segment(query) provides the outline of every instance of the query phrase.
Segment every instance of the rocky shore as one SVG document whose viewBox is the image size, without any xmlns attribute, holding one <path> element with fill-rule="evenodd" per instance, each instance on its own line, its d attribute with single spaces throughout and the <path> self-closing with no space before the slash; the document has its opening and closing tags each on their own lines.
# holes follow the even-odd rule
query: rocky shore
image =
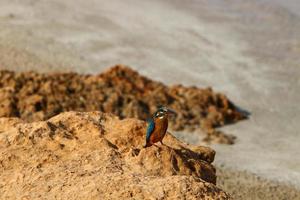
<svg viewBox="0 0 300 200">
<path fill-rule="evenodd" d="M 193 95 L 197 94 L 193 101 L 204 101 L 204 113 L 208 115 L 194 116 L 191 111 L 183 112 L 181 119 L 172 119 L 172 130 L 179 130 L 184 127 L 182 131 L 169 131 L 188 143 L 197 143 L 203 138 L 198 138 L 201 131 L 206 142 L 217 152 L 214 163 L 217 173 L 217 186 L 231 195 L 233 199 L 263 199 L 267 200 L 300 199 L 300 164 L 299 149 L 300 109 L 298 105 L 300 100 L 300 43 L 299 39 L 300 31 L 299 4 L 298 0 L 216 0 L 212 1 L 202 0 L 129 1 L 116 0 L 108 1 L 56 0 L 46 1 L 25 0 L 21 1 L 1 0 L 0 5 L 0 64 L 1 76 L 9 77 L 0 88 L 0 115 L 6 117 L 18 117 L 22 119 L 5 119 L 18 126 L 31 125 L 49 121 L 59 113 L 75 109 L 80 112 L 98 110 L 117 114 L 122 119 L 129 117 L 145 119 L 144 110 L 128 106 L 125 111 L 116 110 L 110 111 L 109 107 L 119 101 L 119 94 L 115 92 L 108 100 L 92 102 L 90 97 L 91 91 L 85 91 L 89 79 L 97 81 L 106 67 L 121 63 L 128 65 L 140 73 L 163 84 L 153 84 L 163 92 L 169 93 L 174 84 L 181 84 L 188 87 L 176 86 L 178 91 L 190 91 L 188 97 L 179 97 L 185 105 Z M 47 177 L 37 176 L 37 167 L 23 171 L 19 164 L 14 165 L 16 160 L 24 162 L 24 166 L 33 166 L 26 161 L 35 161 L 34 156 L 41 159 L 40 151 L 34 150 L 30 159 L 28 155 L 18 154 L 18 158 L 11 157 L 9 163 L 10 168 L 1 168 L 0 174 L 10 178 L 0 180 L 0 190 L 10 199 L 14 199 L 13 194 L 21 197 L 23 191 L 27 191 L 22 199 L 28 199 L 37 192 L 42 195 L 37 188 L 54 192 L 72 193 L 90 191 L 68 186 L 67 181 L 56 177 L 63 177 L 65 170 L 59 169 L 59 173 L 48 174 L 55 182 L 43 182 L 51 187 L 34 184 Z M 226 95 L 230 100 L 251 113 L 250 119 L 228 126 L 223 126 L 224 109 L 217 104 L 215 99 L 224 99 L 217 95 L 216 91 Z M 4 120 L 0 125 L 1 130 L 12 126 Z M 22 144 L 19 150 L 28 153 L 28 147 Z M 153 111 L 153 104 L 146 103 L 149 113 Z M 53 171 L 64 165 L 65 160 L 58 163 Z M 74 155 L 70 150 L 69 156 L 82 155 L 76 150 Z M 129 97 L 125 97 L 134 103 L 136 96 Z M 26 132 L 19 134 L 18 138 L 25 138 Z M 166 177 L 167 182 L 171 181 L 175 176 Z M 75 92 L 68 84 L 76 85 Z M 69 180 L 80 175 L 69 175 Z M 150 182 L 144 181 L 147 190 Z M 194 109 L 194 102 L 187 109 Z M 75 168 L 78 173 L 85 169 Z M 35 179 L 29 180 L 32 172 Z M 208 105 L 213 105 L 214 109 L 208 109 Z M 182 192 L 193 191 L 185 188 Z M 43 85 L 45 80 L 51 84 Z M 0 134 L 9 132 L 3 130 Z M 77 157 L 74 162 L 80 162 Z M 73 190 L 68 191 L 65 186 Z"/>
<path fill-rule="evenodd" d="M 147 148 L 143 148 L 146 125 L 144 121 L 131 118 L 121 120 L 116 116 L 99 112 L 66 112 L 44 121 L 27 123 L 18 118 L 0 118 L 0 199 L 126 199 L 130 198 L 139 199 L 230 199 L 229 195 L 216 186 L 216 171 L 212 163 L 215 155 L 215 151 L 207 147 L 187 145 L 176 139 L 172 134 L 168 133 L 164 140 L 165 146 L 158 145 Z"/>
</svg>

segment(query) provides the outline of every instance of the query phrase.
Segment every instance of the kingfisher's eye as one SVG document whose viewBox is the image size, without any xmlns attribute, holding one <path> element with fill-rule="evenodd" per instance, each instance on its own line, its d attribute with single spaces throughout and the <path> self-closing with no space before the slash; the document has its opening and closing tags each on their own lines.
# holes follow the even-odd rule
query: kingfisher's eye
<svg viewBox="0 0 300 200">
<path fill-rule="evenodd" d="M 160 117 L 164 115 L 165 112 L 163 111 L 158 111 L 155 115 L 156 117 Z"/>
</svg>

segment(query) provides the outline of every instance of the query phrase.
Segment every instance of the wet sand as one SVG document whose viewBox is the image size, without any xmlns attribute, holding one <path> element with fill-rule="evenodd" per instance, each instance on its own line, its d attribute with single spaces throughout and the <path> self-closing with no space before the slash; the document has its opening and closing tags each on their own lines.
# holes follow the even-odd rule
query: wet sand
<svg viewBox="0 0 300 200">
<path fill-rule="evenodd" d="M 219 0 L 207 1 L 202 0 L 176 1 L 140 1 L 132 0 L 126 3 L 118 0 L 108 2 L 102 1 L 87 2 L 81 1 L 38 1 L 28 0 L 20 2 L 4 0 L 0 2 L 0 69 L 22 70 L 35 70 L 43 72 L 54 71 L 74 71 L 82 73 L 98 73 L 108 66 L 121 63 L 131 66 L 143 74 L 165 83 L 181 83 L 186 85 L 211 86 L 217 91 L 224 93 L 242 108 L 252 113 L 249 120 L 223 128 L 238 138 L 235 145 L 211 145 L 217 150 L 216 165 L 236 171 L 228 177 L 229 170 L 220 171 L 220 180 L 227 180 L 220 184 L 230 192 L 240 191 L 243 200 L 260 186 L 265 198 L 274 199 L 267 195 L 277 182 L 284 193 L 276 199 L 285 199 L 284 195 L 295 187 L 300 187 L 300 164 L 299 149 L 300 109 L 297 105 L 300 100 L 300 57 L 300 20 L 298 15 L 287 7 L 267 2 L 232 0 L 223 1 Z M 180 137 L 191 143 L 198 143 L 197 136 L 189 138 L 190 134 L 178 133 Z M 260 178 L 249 178 L 246 174 L 257 174 L 249 177 L 261 177 L 268 180 L 262 182 Z M 254 187 L 249 188 L 249 180 Z M 286 187 L 280 184 L 291 185 Z"/>
<path fill-rule="evenodd" d="M 256 199 L 277 199 L 284 200 L 282 199 L 291 200 L 296 200 L 300 199 L 300 191 L 291 185 L 280 182 L 275 181 L 271 181 L 260 176 L 250 173 L 246 171 L 237 171 L 237 170 L 219 166 L 217 170 L 217 177 L 218 175 L 217 185 L 225 191 L 231 194 L 234 199 L 251 200 Z"/>
</svg>

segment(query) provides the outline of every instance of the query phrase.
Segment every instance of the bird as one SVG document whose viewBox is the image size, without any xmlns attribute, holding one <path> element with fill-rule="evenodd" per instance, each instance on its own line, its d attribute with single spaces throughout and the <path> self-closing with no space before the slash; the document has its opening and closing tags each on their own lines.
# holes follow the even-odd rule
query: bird
<svg viewBox="0 0 300 200">
<path fill-rule="evenodd" d="M 160 106 L 157 110 L 153 115 L 152 117 L 147 120 L 148 121 L 148 125 L 146 135 L 146 143 L 144 147 L 144 148 L 152 146 L 155 143 L 160 142 L 163 146 L 163 142 L 162 141 L 166 133 L 168 126 L 168 120 L 169 114 L 173 114 L 176 115 L 176 113 L 175 111 L 164 106 Z"/>
</svg>

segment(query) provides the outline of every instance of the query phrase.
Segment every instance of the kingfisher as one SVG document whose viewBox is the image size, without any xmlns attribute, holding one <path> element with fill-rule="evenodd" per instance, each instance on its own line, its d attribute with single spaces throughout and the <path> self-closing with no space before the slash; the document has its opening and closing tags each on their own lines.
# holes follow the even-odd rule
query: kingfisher
<svg viewBox="0 0 300 200">
<path fill-rule="evenodd" d="M 153 118 L 148 119 L 148 125 L 146 135 L 146 144 L 144 147 L 144 148 L 152 146 L 154 143 L 159 142 L 163 145 L 163 143 L 162 141 L 166 133 L 168 126 L 168 118 L 169 114 L 173 114 L 176 115 L 176 112 L 164 106 L 160 106 L 157 111 L 156 111 L 152 117 Z"/>
</svg>

